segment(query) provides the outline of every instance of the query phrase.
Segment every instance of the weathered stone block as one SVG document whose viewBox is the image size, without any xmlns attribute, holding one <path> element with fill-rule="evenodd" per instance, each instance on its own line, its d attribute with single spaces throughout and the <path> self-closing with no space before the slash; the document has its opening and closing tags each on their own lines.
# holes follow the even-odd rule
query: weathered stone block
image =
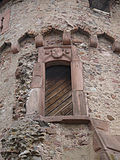
<svg viewBox="0 0 120 160">
<path fill-rule="evenodd" d="M 120 42 L 116 41 L 113 43 L 112 51 L 113 50 L 115 52 L 119 52 L 120 54 Z"/>
<path fill-rule="evenodd" d="M 42 77 L 38 76 L 34 76 L 32 80 L 31 87 L 32 88 L 41 88 L 43 83 Z"/>
<path fill-rule="evenodd" d="M 35 39 L 36 49 L 38 47 L 42 47 L 43 45 L 43 36 L 41 35 L 39 35 L 35 37 Z"/>
<path fill-rule="evenodd" d="M 66 45 L 70 45 L 71 43 L 71 33 L 68 31 L 64 31 L 63 36 L 63 44 Z"/>
<path fill-rule="evenodd" d="M 71 66 L 72 80 L 72 89 L 75 90 L 83 90 L 83 78 L 82 73 L 83 69 L 82 71 L 83 67 L 82 69 L 82 63 L 80 61 L 76 60 L 74 61 L 72 61 Z"/>
<path fill-rule="evenodd" d="M 97 48 L 98 44 L 98 40 L 97 35 L 92 35 L 90 36 L 90 40 L 89 44 L 90 42 L 90 47 L 92 47 Z"/>
<path fill-rule="evenodd" d="M 120 152 L 120 144 L 118 140 L 117 140 L 115 136 L 108 135 L 103 133 L 100 133 L 100 137 L 101 137 L 106 147 L 113 150 Z"/>
<path fill-rule="evenodd" d="M 18 53 L 20 51 L 20 47 L 18 43 L 14 44 L 11 45 L 11 50 L 13 53 L 14 54 Z"/>
<path fill-rule="evenodd" d="M 29 98 L 28 99 L 26 103 L 26 106 L 27 114 L 32 114 L 36 112 L 39 113 L 40 107 L 39 109 L 40 105 L 39 107 L 40 95 L 40 88 L 33 88 L 35 89 L 31 89 Z"/>
<path fill-rule="evenodd" d="M 93 127 L 96 127 L 94 128 L 98 129 L 105 131 L 108 131 L 109 129 L 109 122 L 102 120 L 96 119 L 92 119 L 92 123 Z"/>
</svg>

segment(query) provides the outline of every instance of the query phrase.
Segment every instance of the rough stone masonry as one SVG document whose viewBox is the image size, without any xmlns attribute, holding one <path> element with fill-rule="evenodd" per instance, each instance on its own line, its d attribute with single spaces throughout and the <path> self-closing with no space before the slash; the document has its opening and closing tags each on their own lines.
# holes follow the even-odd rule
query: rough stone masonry
<svg viewBox="0 0 120 160">
<path fill-rule="evenodd" d="M 101 10 L 95 5 L 91 8 L 88 0 L 43 0 L 12 0 L 5 3 L 0 8 L 0 18 L 4 17 L 1 29 L 0 38 L 0 134 L 1 142 L 0 149 L 2 157 L 0 159 L 11 160 L 20 160 L 24 159 L 33 160 L 80 160 L 105 159 L 105 156 L 101 157 L 98 151 L 104 146 L 94 149 L 94 136 L 95 130 L 91 128 L 91 124 L 68 124 L 48 123 L 33 115 L 26 117 L 26 103 L 30 96 L 31 88 L 30 89 L 33 73 L 33 67 L 38 59 L 38 50 L 35 45 L 35 37 L 40 34 L 42 34 L 46 45 L 58 44 L 62 42 L 62 35 L 56 34 L 55 30 L 62 32 L 66 30 L 71 32 L 71 43 L 76 47 L 79 58 L 83 65 L 83 81 L 88 117 L 91 119 L 95 119 L 107 121 L 110 127 L 106 134 L 113 136 L 117 135 L 119 138 L 120 132 L 120 52 L 119 46 L 120 38 L 120 2 L 118 1 L 112 2 L 105 11 Z M 91 47 L 89 43 L 90 35 L 94 35 L 97 36 L 97 46 Z M 119 160 L 119 146 L 108 158 Z M 113 52 L 113 42 L 118 42 L 117 52 Z M 15 55 L 13 52 L 12 46 L 15 46 Z M 104 132 L 104 128 L 100 130 Z M 98 123 L 97 127 L 100 128 Z"/>
</svg>

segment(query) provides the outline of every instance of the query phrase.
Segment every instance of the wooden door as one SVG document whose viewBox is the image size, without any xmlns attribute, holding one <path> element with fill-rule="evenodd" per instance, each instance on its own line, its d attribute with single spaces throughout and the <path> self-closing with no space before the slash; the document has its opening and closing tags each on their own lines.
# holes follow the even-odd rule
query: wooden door
<svg viewBox="0 0 120 160">
<path fill-rule="evenodd" d="M 71 71 L 69 66 L 55 65 L 57 66 L 51 66 L 47 68 L 46 69 L 46 74 L 45 91 L 45 115 L 48 116 L 52 116 L 69 115 L 73 115 L 72 95 L 71 78 Z"/>
</svg>

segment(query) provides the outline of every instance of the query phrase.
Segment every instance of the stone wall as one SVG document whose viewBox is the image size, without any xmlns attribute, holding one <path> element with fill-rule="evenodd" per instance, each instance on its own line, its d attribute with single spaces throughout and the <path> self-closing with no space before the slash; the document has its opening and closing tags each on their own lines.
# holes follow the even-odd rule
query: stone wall
<svg viewBox="0 0 120 160">
<path fill-rule="evenodd" d="M 81 43 L 80 44 L 76 43 L 74 44 L 76 45 L 78 50 L 78 54 L 80 58 L 83 63 L 83 72 L 84 86 L 84 90 L 86 94 L 86 97 L 88 110 L 90 117 L 106 120 L 110 122 L 111 126 L 111 132 L 114 134 L 120 134 L 119 125 L 119 113 L 120 115 L 119 106 L 120 105 L 119 98 L 119 82 L 120 73 L 119 64 L 120 60 L 119 59 L 119 55 L 114 53 L 113 52 L 111 48 L 112 45 L 110 41 L 109 41 L 103 36 L 98 38 L 98 45 L 97 49 L 89 48 L 89 45 L 87 36 L 80 34 L 77 33 L 73 34 L 73 39 L 81 39 Z"/>
<path fill-rule="evenodd" d="M 3 51 L 1 55 L 1 64 L 0 62 L 1 67 L 0 74 L 2 75 L 0 78 L 1 79 L 0 82 L 1 83 L 0 87 L 1 92 L 0 97 L 0 106 L 1 104 L 0 111 L 0 115 L 1 113 L 0 120 L 0 130 L 7 127 L 8 125 L 9 127 L 12 122 L 12 118 L 16 118 L 15 119 L 19 117 L 19 114 L 17 113 L 21 113 L 21 116 L 23 115 L 22 113 L 25 113 L 25 105 L 27 98 L 29 94 L 30 88 L 31 79 L 32 75 L 33 66 L 37 58 L 37 52 L 35 49 L 34 44 L 30 39 L 29 41 L 25 40 L 24 43 L 22 50 L 17 54 L 12 54 L 10 47 L 8 45 L 8 48 Z M 17 117 L 14 117 L 14 113 L 16 113 Z M 21 107 L 21 111 L 20 109 Z"/>
<path fill-rule="evenodd" d="M 61 29 L 61 30 L 66 29 L 72 29 L 76 26 L 87 26 L 92 32 L 101 31 L 105 31 L 114 33 L 115 31 L 116 35 L 120 33 L 119 27 L 116 31 L 116 27 L 112 27 L 114 23 L 109 23 L 112 18 L 108 18 L 100 13 L 96 13 L 89 8 L 89 4 L 88 0 L 82 1 L 76 1 L 72 0 L 68 2 L 69 1 L 61 1 L 57 0 L 49 1 L 48 0 L 42 1 L 37 0 L 33 1 L 32 0 L 28 1 L 23 1 L 16 0 L 10 2 L 1 8 L 1 11 L 3 11 L 7 8 L 11 8 L 10 24 L 9 31 L 0 37 L 0 41 L 3 42 L 3 38 L 4 36 L 4 41 L 8 41 L 15 42 L 27 31 L 31 31 L 35 33 L 41 32 L 41 29 L 44 29 L 50 26 Z M 120 12 L 118 8 L 117 13 Z M 19 31 L 18 33 L 18 29 L 19 27 Z"/>
<path fill-rule="evenodd" d="M 25 106 L 27 99 L 29 95 L 31 79 L 32 75 L 33 66 L 35 61 L 36 61 L 37 55 L 37 51 L 35 50 L 35 46 L 33 41 L 31 39 L 29 40 L 25 40 L 24 43 L 21 44 L 22 48 L 22 50 L 17 54 L 13 54 L 9 46 L 5 49 L 2 52 L 0 58 L 1 56 L 0 62 L 1 60 L 0 67 L 0 93 L 0 135 L 6 132 L 6 129 L 10 127 L 13 121 L 13 119 L 18 119 L 19 117 L 24 115 L 26 111 L 26 106 Z M 20 71 L 19 74 L 17 73 L 18 69 Z"/>
<path fill-rule="evenodd" d="M 120 29 L 119 31 L 120 20 L 119 22 L 120 12 L 120 1 L 119 0 L 117 1 L 117 0 L 115 1 L 113 1 L 117 3 L 113 3 L 112 7 L 111 8 L 111 20 L 110 18 L 111 24 L 111 30 L 113 30 L 115 34 L 116 32 L 116 34 L 119 33 Z"/>
<path fill-rule="evenodd" d="M 21 55 L 23 55 L 19 57 L 17 65 L 17 68 L 15 72 L 16 81 L 15 92 L 16 103 L 13 109 L 13 117 L 14 119 L 18 119 L 20 117 L 25 115 L 26 113 L 26 102 L 29 96 L 30 91 L 31 79 L 32 81 L 33 67 L 34 65 L 37 60 L 38 54 L 35 48 L 34 41 L 32 38 L 26 38 L 23 43 L 21 43 L 22 50 L 21 51 Z"/>
<path fill-rule="evenodd" d="M 53 28 L 63 31 L 64 30 L 72 30 L 72 39 L 79 39 L 79 43 L 73 43 L 77 48 L 79 57 L 83 63 L 84 91 L 86 95 L 86 99 L 88 111 L 90 117 L 109 121 L 110 123 L 111 133 L 119 135 L 120 133 L 120 108 L 119 110 L 120 102 L 119 103 L 120 95 L 120 59 L 119 54 L 113 53 L 112 48 L 112 42 L 107 39 L 103 33 L 106 32 L 117 40 L 119 40 L 120 31 L 119 22 L 120 8 L 120 4 L 115 5 L 112 9 L 110 15 L 102 12 L 96 12 L 90 9 L 88 0 L 70 0 L 72 1 L 62 0 L 14 0 L 16 1 L 11 1 L 4 5 L 0 10 L 1 13 L 8 8 L 11 10 L 10 17 L 9 30 L 0 36 L 0 48 L 5 42 L 13 44 L 17 43 L 18 40 L 21 41 L 20 37 L 24 37 L 22 36 L 27 32 L 34 36 L 40 33 L 44 34 L 48 29 Z M 12 54 L 10 46 L 6 47 L 0 51 L 0 121 L 0 131 L 4 133 L 6 128 L 10 127 L 12 123 L 14 117 L 16 119 L 23 115 L 26 111 L 25 106 L 26 101 L 28 98 L 30 90 L 30 84 L 31 82 L 33 65 L 37 59 L 37 50 L 34 43 L 34 37 L 29 37 L 29 38 L 20 43 L 20 52 L 16 54 Z M 74 32 L 78 27 L 85 28 L 92 34 L 101 34 L 101 36 L 98 36 L 98 48 L 89 48 L 89 37 L 84 34 L 80 31 Z M 59 133 L 56 134 L 56 136 L 69 134 L 74 136 L 72 129 L 67 126 L 56 125 L 56 126 L 53 125 Z M 70 147 L 76 142 L 78 148 L 78 141 L 77 142 L 72 141 L 68 135 L 68 139 L 67 144 L 70 139 L 71 142 Z M 81 131 L 81 126 L 71 126 L 78 132 L 79 128 Z M 72 151 L 70 154 L 70 148 L 65 153 L 72 156 Z M 63 145 L 64 138 L 60 137 L 61 145 Z M 48 155 L 48 157 L 56 151 L 51 151 Z M 84 125 L 86 132 L 88 134 L 88 130 Z M 59 148 L 63 151 L 63 146 Z M 47 151 L 47 143 L 45 147 Z M 77 154 L 79 149 L 75 151 Z M 65 130 L 65 133 L 62 132 Z M 20 108 L 21 105 L 21 111 Z"/>
<path fill-rule="evenodd" d="M 2 144 L 3 146 L 2 151 L 2 155 L 6 160 L 10 159 L 21 160 L 25 159 L 28 160 L 61 160 L 73 160 L 73 159 L 77 160 L 81 159 L 82 160 L 90 160 L 94 159 L 96 155 L 93 149 L 92 142 L 93 144 L 92 135 L 93 133 L 90 131 L 87 125 L 69 125 L 51 124 L 45 123 L 39 120 L 32 118 L 26 118 L 24 119 L 14 123 L 2 140 Z"/>
</svg>

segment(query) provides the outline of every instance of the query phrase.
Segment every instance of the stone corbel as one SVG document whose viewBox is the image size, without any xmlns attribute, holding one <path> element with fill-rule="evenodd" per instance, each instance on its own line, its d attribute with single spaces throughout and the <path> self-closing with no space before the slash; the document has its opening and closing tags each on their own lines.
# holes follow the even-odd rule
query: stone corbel
<svg viewBox="0 0 120 160">
<path fill-rule="evenodd" d="M 97 48 L 98 44 L 98 40 L 97 35 L 91 35 L 90 38 L 89 42 L 90 44 L 89 43 L 90 47 L 92 47 Z"/>
<path fill-rule="evenodd" d="M 66 45 L 70 45 L 71 43 L 71 32 L 69 31 L 64 31 L 63 36 L 63 44 Z"/>
<path fill-rule="evenodd" d="M 44 46 L 43 45 L 43 36 L 41 35 L 39 35 L 35 37 L 35 42 L 36 48 Z"/>
<path fill-rule="evenodd" d="M 16 43 L 11 45 L 11 50 L 13 54 L 15 54 L 19 52 L 20 51 L 20 47 L 18 43 L 19 42 Z"/>
<path fill-rule="evenodd" d="M 113 44 L 112 50 L 115 52 L 116 52 L 120 53 L 120 42 L 119 41 L 115 41 Z"/>
</svg>

